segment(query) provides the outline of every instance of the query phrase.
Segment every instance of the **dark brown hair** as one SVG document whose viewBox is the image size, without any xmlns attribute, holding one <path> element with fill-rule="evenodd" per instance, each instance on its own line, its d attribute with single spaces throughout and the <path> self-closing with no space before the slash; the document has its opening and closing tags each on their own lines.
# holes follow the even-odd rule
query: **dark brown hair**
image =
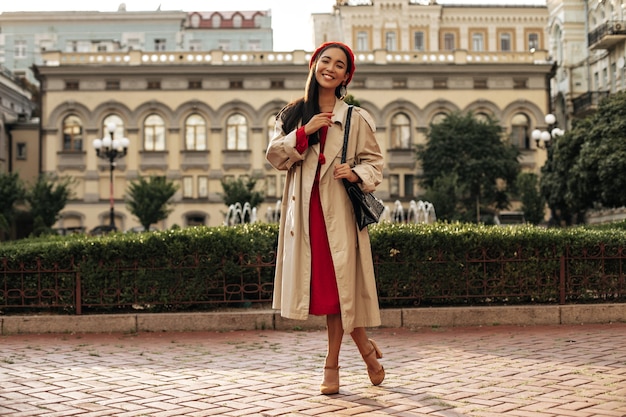
<svg viewBox="0 0 626 417">
<path fill-rule="evenodd" d="M 352 74 L 354 65 L 351 59 L 352 53 L 343 43 L 327 43 L 321 51 L 316 51 L 317 56 L 314 62 L 310 67 L 306 83 L 304 97 L 295 100 L 288 104 L 278 113 L 277 118 L 282 120 L 282 130 L 286 134 L 292 131 L 298 126 L 298 122 L 301 121 L 301 125 L 305 125 L 316 114 L 320 113 L 319 102 L 319 85 L 315 77 L 315 71 L 318 60 L 324 50 L 331 48 L 338 48 L 343 50 L 348 59 L 346 71 L 348 74 Z M 317 132 L 309 136 L 309 146 L 319 142 L 319 133 Z M 341 99 L 341 85 L 335 89 L 335 96 Z"/>
</svg>

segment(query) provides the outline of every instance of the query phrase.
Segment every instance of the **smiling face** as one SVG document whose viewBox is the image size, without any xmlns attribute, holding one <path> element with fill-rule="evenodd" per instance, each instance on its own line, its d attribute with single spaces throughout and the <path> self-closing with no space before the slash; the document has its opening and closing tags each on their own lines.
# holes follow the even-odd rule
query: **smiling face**
<svg viewBox="0 0 626 417">
<path fill-rule="evenodd" d="M 321 88 L 334 90 L 348 79 L 348 58 L 343 50 L 339 47 L 330 47 L 321 52 L 316 64 L 315 71 L 316 80 Z"/>
</svg>

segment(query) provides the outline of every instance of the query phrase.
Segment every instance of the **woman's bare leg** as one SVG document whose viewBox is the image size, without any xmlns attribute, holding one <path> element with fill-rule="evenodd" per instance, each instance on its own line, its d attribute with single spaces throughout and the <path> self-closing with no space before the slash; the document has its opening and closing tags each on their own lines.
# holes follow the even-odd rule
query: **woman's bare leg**
<svg viewBox="0 0 626 417">
<path fill-rule="evenodd" d="M 333 315 L 327 315 L 328 348 L 324 368 L 324 377 L 320 387 L 321 394 L 335 394 L 339 392 L 339 354 L 344 333 L 340 314 L 335 314 Z"/>
<path fill-rule="evenodd" d="M 369 372 L 376 374 L 381 373 L 383 368 L 379 362 L 373 346 L 368 337 L 364 327 L 358 327 L 350 334 L 366 364 Z"/>
<path fill-rule="evenodd" d="M 331 315 L 327 315 L 328 350 L 325 363 L 325 367 L 336 368 L 339 366 L 339 355 L 344 332 L 340 314 L 335 314 Z"/>
</svg>

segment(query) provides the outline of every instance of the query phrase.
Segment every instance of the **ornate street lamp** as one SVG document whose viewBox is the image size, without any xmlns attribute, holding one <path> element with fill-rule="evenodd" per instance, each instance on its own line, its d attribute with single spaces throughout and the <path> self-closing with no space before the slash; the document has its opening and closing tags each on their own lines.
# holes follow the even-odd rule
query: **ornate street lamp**
<svg viewBox="0 0 626 417">
<path fill-rule="evenodd" d="M 109 133 L 109 136 L 106 136 L 102 139 L 93 139 L 93 146 L 95 149 L 98 157 L 109 161 L 110 171 L 110 226 L 111 230 L 116 230 L 114 214 L 114 191 L 113 174 L 116 164 L 116 160 L 124 157 L 127 153 L 129 143 L 129 139 L 124 137 L 118 139 L 114 138 L 114 133 L 117 127 L 116 123 L 108 123 L 106 129 Z"/>
<path fill-rule="evenodd" d="M 551 139 L 555 139 L 559 136 L 562 136 L 565 132 L 561 129 L 557 127 L 556 117 L 552 114 L 547 114 L 545 117 L 545 122 L 549 128 L 543 131 L 539 129 L 533 130 L 531 134 L 532 139 L 534 139 L 536 143 L 537 148 L 543 149 L 547 149 L 551 144 Z"/>
</svg>

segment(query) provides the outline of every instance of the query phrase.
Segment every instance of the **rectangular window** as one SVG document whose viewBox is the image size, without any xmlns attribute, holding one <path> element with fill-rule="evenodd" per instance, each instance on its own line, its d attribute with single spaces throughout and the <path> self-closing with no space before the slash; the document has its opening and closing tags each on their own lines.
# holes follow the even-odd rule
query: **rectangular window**
<svg viewBox="0 0 626 417">
<path fill-rule="evenodd" d="M 154 42 L 154 50 L 157 51 L 165 51 L 166 49 L 166 40 L 164 39 L 155 39 Z"/>
<path fill-rule="evenodd" d="M 26 58 L 27 41 L 23 40 L 16 40 L 14 44 L 15 49 L 14 56 L 15 59 L 22 59 Z"/>
<path fill-rule="evenodd" d="M 455 41 L 455 37 L 454 33 L 445 33 L 444 36 L 444 50 L 449 51 L 456 49 Z"/>
<path fill-rule="evenodd" d="M 487 79 L 485 78 L 475 78 L 474 81 L 474 89 L 486 89 L 488 88 Z"/>
<path fill-rule="evenodd" d="M 118 80 L 106 80 L 105 89 L 108 90 L 120 90 L 120 81 Z"/>
<path fill-rule="evenodd" d="M 527 78 L 514 78 L 513 81 L 513 88 L 516 89 L 526 89 L 527 87 Z"/>
<path fill-rule="evenodd" d="M 27 158 L 27 144 L 22 142 L 18 142 L 16 145 L 17 150 L 16 155 L 17 153 L 16 158 L 19 160 L 26 160 Z"/>
<path fill-rule="evenodd" d="M 227 51 L 231 50 L 231 41 L 228 39 L 220 39 L 222 40 L 218 40 L 218 49 L 220 50 Z"/>
<path fill-rule="evenodd" d="M 389 176 L 389 184 L 390 196 L 397 197 L 399 197 L 399 175 L 395 174 L 393 174 Z"/>
<path fill-rule="evenodd" d="M 607 68 L 603 68 L 602 73 L 602 87 L 605 89 L 607 89 L 608 85 L 608 72 Z"/>
<path fill-rule="evenodd" d="M 68 41 L 66 44 L 66 52 L 78 52 L 78 43 L 75 41 Z"/>
<path fill-rule="evenodd" d="M 202 41 L 198 39 L 194 39 L 189 41 L 189 47 L 190 51 L 201 51 L 202 49 Z"/>
<path fill-rule="evenodd" d="M 270 88 L 273 89 L 284 89 L 284 80 L 271 80 L 271 83 Z"/>
<path fill-rule="evenodd" d="M 183 176 L 183 198 L 193 198 L 193 177 L 189 176 L 185 176 L 184 178 Z"/>
<path fill-rule="evenodd" d="M 276 197 L 278 196 L 277 191 L 277 177 L 272 175 L 266 177 L 266 190 L 267 196 L 272 197 Z"/>
<path fill-rule="evenodd" d="M 447 78 L 435 78 L 433 81 L 433 88 L 436 89 L 447 89 Z"/>
<path fill-rule="evenodd" d="M 231 80 L 230 83 L 230 89 L 243 89 L 243 81 L 241 80 Z"/>
<path fill-rule="evenodd" d="M 617 76 L 617 72 L 616 63 L 612 63 L 611 66 L 611 77 L 610 81 L 611 85 L 611 92 L 613 93 L 615 92 Z"/>
<path fill-rule="evenodd" d="M 414 31 L 414 50 L 419 51 L 424 51 L 425 49 L 425 41 L 424 32 L 420 31 L 416 31 L 415 33 Z"/>
<path fill-rule="evenodd" d="M 414 188 L 415 182 L 414 175 L 410 174 L 406 174 L 404 177 L 404 196 L 407 197 L 413 197 L 415 196 L 415 192 Z"/>
<path fill-rule="evenodd" d="M 385 44 L 387 51 L 396 51 L 397 49 L 397 44 L 396 33 L 394 32 L 386 32 L 385 35 Z"/>
<path fill-rule="evenodd" d="M 202 81 L 200 80 L 189 80 L 188 85 L 188 89 L 191 90 L 197 90 L 202 89 Z"/>
<path fill-rule="evenodd" d="M 392 88 L 395 89 L 406 89 L 407 87 L 407 80 L 403 78 L 401 79 L 393 79 L 392 82 Z"/>
<path fill-rule="evenodd" d="M 511 46 L 512 48 L 511 41 L 511 34 L 509 33 L 502 33 L 500 36 L 500 51 L 511 51 Z"/>
<path fill-rule="evenodd" d="M 260 51 L 261 49 L 261 41 L 258 39 L 249 39 L 248 42 L 248 50 L 253 51 Z"/>
<path fill-rule="evenodd" d="M 147 89 L 150 90 L 160 90 L 161 88 L 161 84 L 160 80 L 149 80 L 147 83 Z"/>
<path fill-rule="evenodd" d="M 520 149 L 529 149 L 530 146 L 527 131 L 527 126 L 513 125 L 511 132 L 511 143 Z"/>
<path fill-rule="evenodd" d="M 473 33 L 472 36 L 472 50 L 477 52 L 484 51 L 484 37 L 482 33 Z"/>
<path fill-rule="evenodd" d="M 74 90 L 79 90 L 79 82 L 74 80 L 66 80 L 65 83 L 65 90 L 71 90 L 76 91 Z"/>
<path fill-rule="evenodd" d="M 198 179 L 198 198 L 208 198 L 208 177 L 204 176 L 199 176 Z"/>
<path fill-rule="evenodd" d="M 367 51 L 369 50 L 368 33 L 365 31 L 358 31 L 357 34 L 357 47 L 356 49 L 360 51 Z"/>
<path fill-rule="evenodd" d="M 39 43 L 39 47 L 41 52 L 49 51 L 50 50 L 54 50 L 54 42 L 50 40 L 41 40 Z"/>
<path fill-rule="evenodd" d="M 128 38 L 126 42 L 127 49 L 130 51 L 131 50 L 141 50 L 141 40 L 138 38 Z"/>
<path fill-rule="evenodd" d="M 539 34 L 537 33 L 529 33 L 528 36 L 528 47 L 529 51 L 534 51 L 538 49 L 539 49 Z"/>
</svg>

